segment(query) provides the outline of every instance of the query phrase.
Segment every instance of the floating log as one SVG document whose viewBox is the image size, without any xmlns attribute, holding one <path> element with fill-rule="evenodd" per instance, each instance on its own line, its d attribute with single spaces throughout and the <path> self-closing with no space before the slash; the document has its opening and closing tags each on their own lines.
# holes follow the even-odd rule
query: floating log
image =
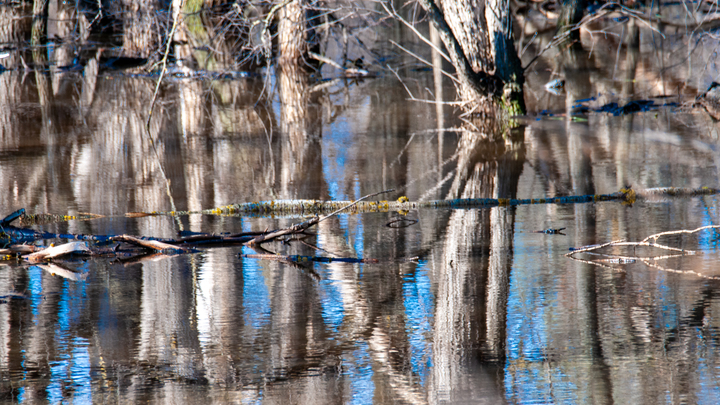
<svg viewBox="0 0 720 405">
<path fill-rule="evenodd" d="M 85 242 L 70 242 L 62 245 L 50 247 L 28 255 L 23 258 L 30 263 L 39 263 L 51 259 L 75 253 L 88 254 L 92 253 Z"/>
<path fill-rule="evenodd" d="M 536 204 L 570 204 L 606 201 L 614 201 L 631 204 L 638 198 L 647 198 L 652 196 L 685 197 L 720 194 L 720 189 L 707 187 L 693 188 L 661 187 L 663 188 L 651 188 L 637 191 L 631 188 L 624 188 L 615 193 L 607 194 L 569 196 L 523 199 L 502 198 L 498 199 L 488 198 L 437 200 L 411 202 L 404 196 L 395 201 L 385 200 L 356 202 L 350 201 L 303 200 L 297 199 L 260 201 L 234 204 L 198 211 L 174 211 L 134 212 L 125 214 L 130 217 L 159 216 L 178 216 L 194 214 L 213 215 L 317 215 L 345 208 L 347 212 L 353 213 L 407 211 L 413 209 L 459 209 L 490 208 L 500 206 L 512 206 Z M 46 233 L 36 233 L 40 236 L 34 239 L 50 239 L 54 237 L 81 240 L 107 240 L 112 236 L 92 235 L 64 235 L 52 236 Z M 68 220 L 77 218 L 72 216 L 58 216 Z M 33 215 L 26 215 L 22 218 L 31 217 Z M 91 214 L 84 214 L 89 218 Z"/>
<path fill-rule="evenodd" d="M 488 208 L 499 206 L 510 206 L 536 204 L 559 204 L 582 203 L 605 201 L 618 201 L 629 202 L 630 193 L 628 191 L 609 194 L 556 197 L 529 199 L 499 199 L 485 198 L 438 200 L 422 202 L 401 201 L 402 197 L 397 201 L 367 201 L 354 204 L 350 201 L 293 200 L 280 200 L 235 204 L 204 211 L 201 213 L 218 215 L 231 214 L 267 214 L 280 213 L 305 214 L 314 214 L 346 208 L 348 212 L 356 213 L 369 212 L 383 212 L 430 208 L 439 209 L 443 208 L 453 209 Z"/>
</svg>

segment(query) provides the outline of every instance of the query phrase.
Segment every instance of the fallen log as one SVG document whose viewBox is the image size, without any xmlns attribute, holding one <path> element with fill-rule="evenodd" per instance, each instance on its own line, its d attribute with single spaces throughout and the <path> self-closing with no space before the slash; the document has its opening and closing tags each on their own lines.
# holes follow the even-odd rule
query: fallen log
<svg viewBox="0 0 720 405">
<path fill-rule="evenodd" d="M 50 247 L 22 257 L 27 261 L 31 263 L 39 263 L 48 260 L 75 253 L 84 254 L 90 254 L 91 252 L 85 242 L 70 242 L 62 245 Z"/>
<path fill-rule="evenodd" d="M 638 198 L 648 198 L 657 196 L 676 197 L 691 197 L 720 194 L 720 189 L 705 187 L 689 188 L 666 187 L 637 190 L 627 187 L 615 193 L 605 194 L 568 196 L 522 199 L 502 198 L 483 198 L 419 201 L 410 201 L 404 196 L 395 201 L 386 200 L 357 202 L 345 201 L 303 200 L 275 200 L 241 203 L 196 211 L 158 211 L 146 213 L 139 212 L 127 213 L 132 217 L 155 216 L 180 216 L 193 214 L 214 215 L 303 215 L 316 215 L 341 209 L 354 213 L 401 211 L 417 209 L 466 209 L 539 204 L 574 204 L 607 201 L 615 201 L 632 205 Z M 59 235 L 60 238 L 83 240 L 106 240 L 110 236 L 96 235 Z M 67 220 L 76 218 L 71 216 L 66 216 Z M 46 237 L 52 234 L 42 233 Z"/>
</svg>

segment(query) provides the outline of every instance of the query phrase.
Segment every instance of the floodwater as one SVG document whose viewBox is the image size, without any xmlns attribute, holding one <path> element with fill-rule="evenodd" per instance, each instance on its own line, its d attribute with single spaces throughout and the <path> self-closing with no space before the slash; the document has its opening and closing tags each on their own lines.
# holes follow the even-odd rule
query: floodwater
<svg viewBox="0 0 720 405">
<path fill-rule="evenodd" d="M 68 263 L 73 277 L 15 261 L 0 262 L 0 398 L 7 403 L 382 403 L 653 403 L 720 403 L 720 235 L 715 229 L 661 239 L 661 244 L 700 251 L 697 255 L 616 263 L 593 255 L 566 257 L 571 248 L 620 240 L 639 241 L 654 233 L 718 224 L 720 205 L 717 194 L 694 197 L 647 196 L 631 204 L 608 202 L 339 215 L 321 223 L 316 235 L 305 240 L 264 245 L 272 253 L 378 259 L 377 263 L 318 263 L 301 265 L 239 256 L 257 252 L 240 246 L 202 248 L 200 252 L 125 263 L 102 258 Z M 715 68 L 705 69 L 702 56 L 656 75 L 646 67 L 665 58 L 651 43 L 657 39 L 643 30 L 639 49 L 614 58 L 618 43 L 603 44 L 567 59 L 547 57 L 528 70 L 527 99 L 530 116 L 503 138 L 472 131 L 451 106 L 412 101 L 395 75 L 382 70 L 375 79 L 330 81 L 317 89 L 313 80 L 274 70 L 246 78 L 221 80 L 170 78 L 162 89 L 150 126 L 156 149 L 143 129 L 154 88 L 154 77 L 97 71 L 5 72 L 0 75 L 0 205 L 3 216 L 20 207 L 31 213 L 70 214 L 93 213 L 104 217 L 36 225 L 34 229 L 62 233 L 175 237 L 178 231 L 231 232 L 271 230 L 301 221 L 300 217 L 209 215 L 126 217 L 127 212 L 199 210 L 249 201 L 280 199 L 350 200 L 391 188 L 397 190 L 382 198 L 408 197 L 412 201 L 471 197 L 520 198 L 613 193 L 631 184 L 637 191 L 655 187 L 719 187 L 718 125 L 703 110 L 677 108 L 708 85 Z M 451 84 L 424 69 L 402 69 L 403 84 L 419 98 L 453 100 Z M 649 98 L 666 107 L 616 116 L 607 113 L 565 114 L 579 103 L 592 107 Z M 561 96 L 545 92 L 542 85 L 560 75 L 567 81 Z M 418 221 L 402 229 L 386 226 L 398 215 Z M 622 255 L 663 256 L 667 251 L 627 249 Z M 548 228 L 565 228 L 560 234 L 537 233 Z"/>
</svg>

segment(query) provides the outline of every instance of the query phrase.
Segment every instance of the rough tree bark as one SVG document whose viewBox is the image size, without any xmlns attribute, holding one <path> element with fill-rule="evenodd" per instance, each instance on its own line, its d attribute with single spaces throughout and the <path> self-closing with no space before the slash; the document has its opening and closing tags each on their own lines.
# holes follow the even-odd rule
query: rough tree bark
<svg viewBox="0 0 720 405">
<path fill-rule="evenodd" d="M 157 49 L 157 37 L 153 28 L 157 23 L 157 16 L 160 8 L 158 1 L 139 1 L 125 0 L 121 3 L 123 8 L 123 53 L 127 56 L 141 57 L 146 58 L 152 56 Z"/>
<path fill-rule="evenodd" d="M 524 72 L 514 44 L 509 0 L 487 0 L 486 9 L 487 32 L 490 44 L 490 51 L 495 67 L 495 73 L 504 83 L 503 100 L 510 113 L 518 115 L 525 113 L 525 109 L 523 93 L 524 77 Z"/>
<path fill-rule="evenodd" d="M 281 65 L 288 64 L 297 64 L 301 63 L 308 50 L 307 34 L 308 30 L 308 23 L 305 12 L 306 6 L 306 0 L 292 0 L 281 9 L 279 14 L 278 31 L 278 41 L 279 61 Z"/>
<path fill-rule="evenodd" d="M 479 0 L 438 0 L 440 7 L 433 0 L 419 0 L 440 35 L 455 68 L 460 82 L 458 89 L 459 95 L 474 111 L 492 114 L 497 110 L 494 105 L 500 104 L 510 115 L 523 114 L 525 110 L 522 87 L 524 83 L 524 76 L 522 67 L 513 43 L 512 24 L 508 0 L 487 0 L 484 4 Z M 478 111 L 477 105 L 486 106 Z"/>
</svg>

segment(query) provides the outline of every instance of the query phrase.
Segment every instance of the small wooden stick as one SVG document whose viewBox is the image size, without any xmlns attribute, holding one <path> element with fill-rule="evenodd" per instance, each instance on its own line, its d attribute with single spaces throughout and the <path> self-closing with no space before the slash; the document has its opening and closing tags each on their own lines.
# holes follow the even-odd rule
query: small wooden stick
<svg viewBox="0 0 720 405">
<path fill-rule="evenodd" d="M 109 239 L 116 241 L 121 241 L 144 247 L 159 251 L 160 252 L 187 253 L 190 251 L 184 248 L 158 241 L 150 240 L 145 240 L 135 237 L 128 235 L 113 236 Z"/>
</svg>

